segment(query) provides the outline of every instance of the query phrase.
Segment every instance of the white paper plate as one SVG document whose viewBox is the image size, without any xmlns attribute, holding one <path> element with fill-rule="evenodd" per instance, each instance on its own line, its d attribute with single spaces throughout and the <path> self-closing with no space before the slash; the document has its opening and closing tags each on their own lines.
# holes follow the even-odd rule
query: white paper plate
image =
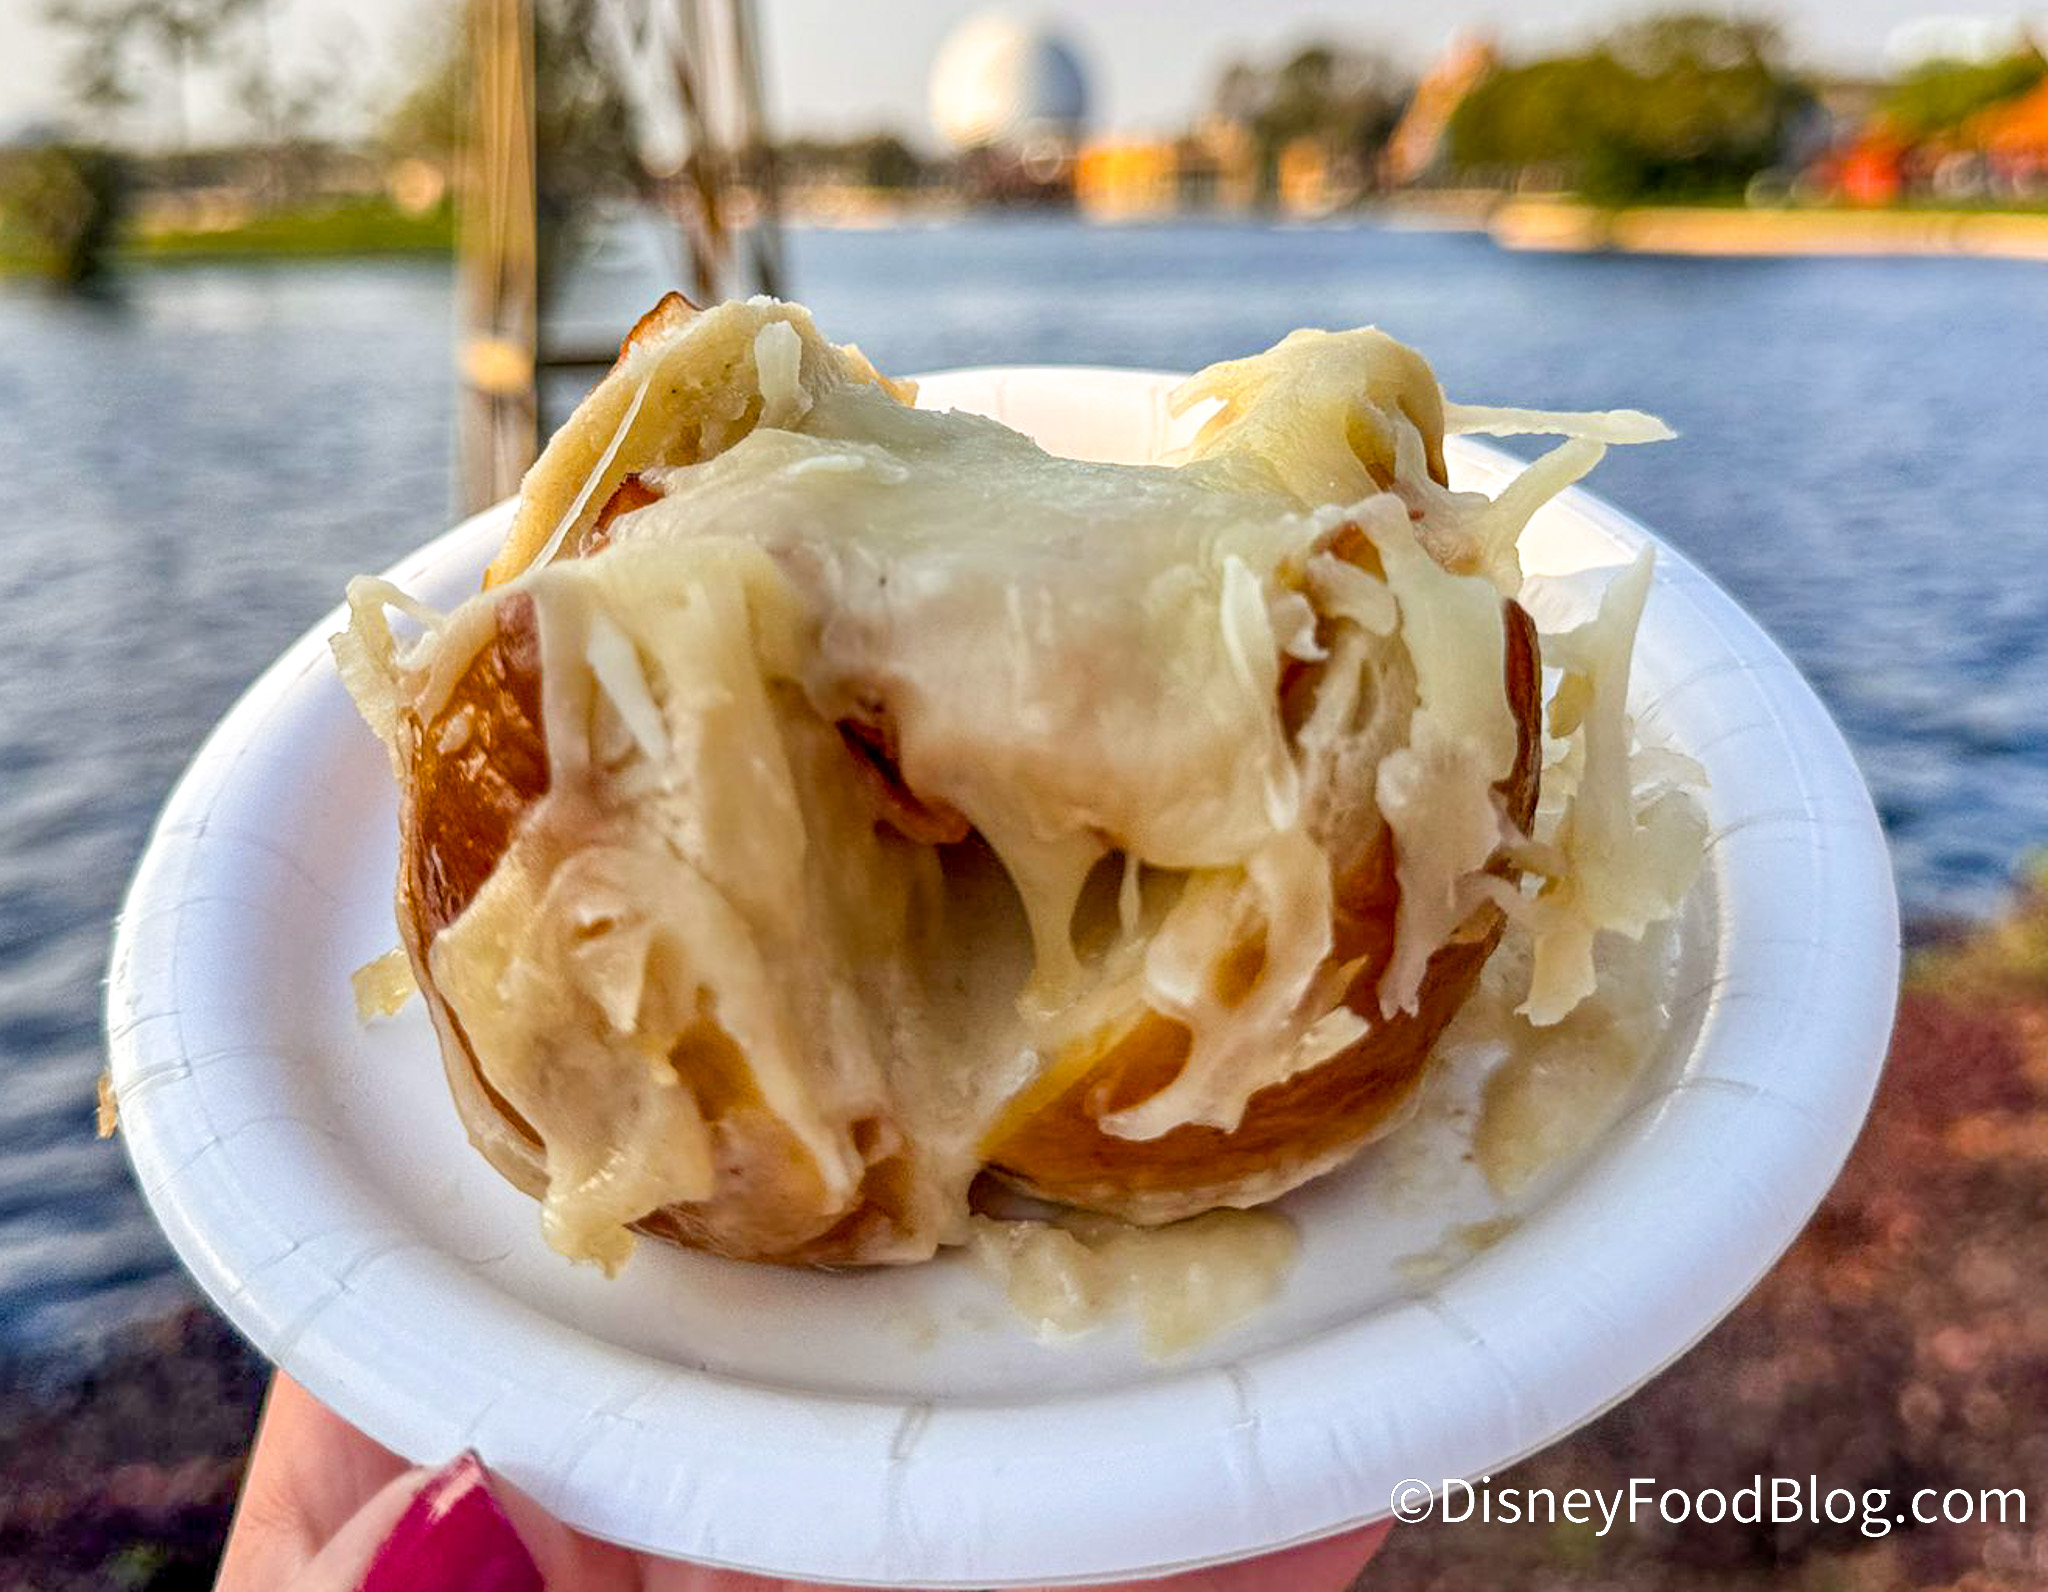
<svg viewBox="0 0 2048 1592">
<path fill-rule="evenodd" d="M 394 797 L 387 763 L 338 684 L 320 623 L 259 680 L 209 739 L 167 804 L 116 933 L 107 1021 L 124 1138 L 147 1199 L 199 1283 L 257 1345 L 340 1413 L 403 1455 L 439 1460 L 466 1446 L 579 1528 L 648 1550 L 771 1574 L 903 1586 L 1086 1581 L 1190 1567 L 1313 1538 L 1386 1515 L 1394 1484 L 1494 1471 L 1570 1431 L 1667 1365 L 1742 1297 L 1796 1233 L 1844 1159 L 1871 1097 L 1892 1016 L 1897 970 L 1896 910 L 1885 847 L 1864 787 L 1831 720 L 1781 653 L 1722 591 L 1666 550 L 1642 634 L 1632 699 L 1650 727 L 1707 765 L 1715 842 L 1683 925 L 1677 1021 L 1616 1128 L 1547 1183 L 1513 1235 L 1421 1288 L 1396 1263 L 1494 1207 L 1430 1115 L 1285 1204 L 1303 1232 L 1301 1264 L 1272 1308 L 1170 1369 L 1148 1365 L 1122 1330 L 1058 1347 L 1032 1342 L 978 1271 L 957 1257 L 898 1272 L 830 1275 L 739 1265 L 646 1243 L 617 1282 L 563 1262 L 541 1244 L 536 1210 L 466 1146 L 418 1003 L 394 1022 L 359 1028 L 346 975 L 393 944 Z M 1060 452 L 1146 458 L 1176 435 L 1161 400 L 1170 378 L 1134 372 L 1018 369 L 951 373 L 925 382 L 924 402 L 993 412 Z M 1565 575 L 1624 563 L 1648 533 L 1576 490 L 1540 514 L 1524 546 L 1531 571 Z M 397 566 L 390 578 L 440 604 L 470 592 L 508 517 L 504 506 L 472 519 Z M 1513 464 L 1493 449 L 1454 440 L 1449 455 L 1460 483 L 1494 488 Z"/>
</svg>

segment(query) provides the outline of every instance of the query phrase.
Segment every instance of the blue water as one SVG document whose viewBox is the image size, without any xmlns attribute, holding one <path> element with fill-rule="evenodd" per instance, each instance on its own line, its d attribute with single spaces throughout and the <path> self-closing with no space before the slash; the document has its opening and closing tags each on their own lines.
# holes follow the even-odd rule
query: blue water
<svg viewBox="0 0 2048 1592">
<path fill-rule="evenodd" d="M 1039 220 L 792 238 L 793 285 L 833 336 L 856 339 L 886 369 L 1062 360 L 1181 368 L 1257 349 L 1297 325 L 1377 323 L 1429 352 L 1453 396 L 1533 405 L 1652 408 L 1684 433 L 1678 445 L 1611 453 L 1596 488 L 1670 537 L 1750 607 L 1806 670 L 1850 734 L 1890 830 L 1909 916 L 1990 911 L 2024 849 L 2048 837 L 2048 274 L 2037 264 L 1932 260 L 1711 261 L 1511 256 L 1479 237 L 1355 228 L 1158 227 L 1110 230 Z M 0 1348 L 71 1343 L 186 1293 L 114 1150 L 90 1139 L 92 1081 L 101 1065 L 97 1010 L 109 923 L 156 806 L 206 730 L 259 668 L 332 604 L 348 574 L 380 566 L 447 523 L 450 505 L 450 277 L 436 264 L 168 269 L 137 277 L 119 306 L 86 307 L 0 286 Z M 577 286 L 579 314 L 629 318 L 666 283 L 657 250 L 612 248 Z"/>
</svg>

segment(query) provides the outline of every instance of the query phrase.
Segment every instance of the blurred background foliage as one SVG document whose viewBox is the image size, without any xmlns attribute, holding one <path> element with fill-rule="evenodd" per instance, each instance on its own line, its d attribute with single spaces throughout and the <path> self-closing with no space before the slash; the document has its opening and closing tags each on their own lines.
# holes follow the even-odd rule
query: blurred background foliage
<svg viewBox="0 0 2048 1592">
<path fill-rule="evenodd" d="M 553 279 L 579 243 L 592 204 L 606 197 L 625 194 L 647 197 L 647 179 L 636 151 L 630 110 L 601 47 L 597 0 L 536 0 L 533 9 L 535 186 L 543 284 Z M 417 162 L 445 174 L 456 170 L 470 133 L 473 42 L 459 6 L 440 12 L 424 41 L 424 66 L 418 78 L 404 88 L 378 126 L 378 151 L 393 169 Z"/>
<path fill-rule="evenodd" d="M 127 162 L 107 149 L 53 142 L 46 145 L 0 154 L 0 266 L 10 265 L 66 287 L 85 288 L 102 282 L 120 228 L 130 179 Z"/>
<path fill-rule="evenodd" d="M 1889 88 L 1882 100 L 1882 114 L 1892 129 L 1905 138 L 1930 138 L 1958 131 L 1980 112 L 2028 93 L 2048 76 L 2048 63 L 2037 46 L 2030 42 L 2008 56 L 1984 63 L 1937 59 L 1914 66 Z"/>
<path fill-rule="evenodd" d="M 883 131 L 837 140 L 801 136 L 778 145 L 777 157 L 789 171 L 802 173 L 814 181 L 834 182 L 889 193 L 899 193 L 917 188 L 928 179 L 928 163 L 898 133 Z"/>
<path fill-rule="evenodd" d="M 541 187 L 566 211 L 576 191 L 618 191 L 636 185 L 640 176 L 627 105 L 599 45 L 596 0 L 539 0 L 534 7 L 534 53 L 536 61 L 535 140 Z M 427 158 L 452 165 L 463 149 L 469 112 L 470 42 L 458 7 L 442 12 L 428 41 L 422 75 L 403 90 L 379 127 L 379 143 L 392 158 Z"/>
<path fill-rule="evenodd" d="M 1231 62 L 1220 75 L 1213 97 L 1213 114 L 1219 122 L 1248 130 L 1257 170 L 1257 193 L 1268 204 L 1277 194 L 1282 152 L 1299 140 L 1313 140 L 1333 162 L 1354 173 L 1369 172 L 1398 123 L 1413 91 L 1413 83 L 1387 53 L 1371 48 L 1314 43 L 1271 65 L 1244 60 Z"/>
<path fill-rule="evenodd" d="M 1475 174 L 1538 174 L 1552 186 L 1608 202 L 1738 195 L 1757 173 L 1776 163 L 1814 107 L 1812 95 L 1788 69 L 1779 32 L 1771 24 L 1688 13 L 1627 24 L 1587 52 L 1539 60 L 1495 73 L 1463 100 L 1450 124 L 1452 162 Z"/>
</svg>

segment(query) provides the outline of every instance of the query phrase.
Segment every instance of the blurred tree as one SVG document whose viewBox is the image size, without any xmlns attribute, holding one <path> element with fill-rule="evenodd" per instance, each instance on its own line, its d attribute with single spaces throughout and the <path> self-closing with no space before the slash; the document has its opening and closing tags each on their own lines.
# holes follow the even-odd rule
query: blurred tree
<svg viewBox="0 0 2048 1592">
<path fill-rule="evenodd" d="M 245 0 L 238 13 L 244 18 L 239 51 L 234 54 L 233 98 L 253 133 L 262 164 L 261 203 L 274 209 L 302 203 L 322 162 L 321 121 L 336 105 L 348 102 L 355 88 L 351 54 L 330 48 L 319 61 L 285 70 L 278 65 L 272 22 L 278 0 Z"/>
<path fill-rule="evenodd" d="M 632 140 L 629 110 L 599 49 L 595 16 L 598 0 L 534 0 L 534 52 L 536 67 L 535 135 L 541 186 L 565 197 L 573 190 L 619 193 L 635 188 L 643 178 Z M 380 140 L 388 152 L 452 164 L 465 142 L 470 111 L 468 42 L 459 7 L 449 7 L 424 52 L 426 66 L 384 117 Z"/>
<path fill-rule="evenodd" d="M 169 79 L 170 157 L 157 165 L 175 184 L 223 180 L 219 162 L 194 152 L 191 106 L 194 81 L 207 72 L 222 80 L 245 117 L 263 166 L 258 198 L 272 207 L 299 198 L 304 177 L 319 164 L 316 133 L 319 116 L 346 94 L 350 76 L 348 57 L 332 50 L 323 64 L 291 73 L 279 72 L 271 22 L 277 0 L 46 0 L 45 18 L 71 38 L 66 74 L 72 99 L 103 135 L 109 117 L 140 102 L 151 80 Z"/>
<path fill-rule="evenodd" d="M 1678 13 L 1627 24 L 1586 54 L 1549 58 L 1498 73 L 1469 94 L 1450 122 L 1452 163 L 1469 172 L 1545 176 L 1607 203 L 1650 197 L 1696 197 L 1739 191 L 1753 175 L 1775 164 L 1811 98 L 1784 67 L 1781 38 L 1772 23 Z"/>
<path fill-rule="evenodd" d="M 778 145 L 776 155 L 779 166 L 792 178 L 801 182 L 829 182 L 893 191 L 916 187 L 926 176 L 925 162 L 894 132 L 881 131 L 845 140 L 802 138 L 787 140 Z"/>
<path fill-rule="evenodd" d="M 137 55 L 154 55 L 168 70 L 172 80 L 173 148 L 188 152 L 192 143 L 191 90 L 193 77 L 224 30 L 250 9 L 253 0 L 46 0 L 45 17 L 50 24 L 74 38 L 67 70 L 73 93 L 87 109 L 111 110 L 135 103 L 139 97 L 134 76 Z"/>
<path fill-rule="evenodd" d="M 284 193 L 282 97 L 279 88 L 272 28 L 273 0 L 252 0 L 249 9 L 254 19 L 254 44 L 234 84 L 236 99 L 255 129 L 265 156 L 265 200 L 271 205 L 281 202 Z"/>
<path fill-rule="evenodd" d="M 1227 122 L 1249 125 L 1260 110 L 1266 94 L 1264 72 L 1247 61 L 1235 60 L 1227 64 L 1220 76 L 1212 96 L 1212 107 L 1216 115 Z"/>
<path fill-rule="evenodd" d="M 596 17 L 599 0 L 533 0 L 535 80 L 534 137 L 542 282 L 554 277 L 593 202 L 645 190 L 649 179 L 635 150 L 629 108 L 602 52 Z M 463 24 L 463 7 L 449 6 L 422 51 L 425 67 L 384 118 L 379 141 L 389 155 L 420 157 L 452 170 L 470 132 L 470 32 Z"/>
<path fill-rule="evenodd" d="M 119 229 L 127 185 L 126 165 L 108 150 L 75 145 L 48 144 L 0 155 L 0 253 L 60 286 L 78 288 L 92 285 L 104 275 Z"/>
<path fill-rule="evenodd" d="M 417 157 L 452 166 L 462 148 L 468 111 L 468 45 L 459 10 L 452 7 L 437 18 L 430 33 L 419 42 L 418 53 L 424 64 L 418 75 L 401 88 L 382 120 L 378 135 L 380 144 L 392 155 Z"/>
<path fill-rule="evenodd" d="M 923 163 L 901 138 L 891 133 L 877 133 L 859 141 L 861 169 L 866 186 L 886 190 L 900 190 L 917 186 L 923 175 Z"/>
<path fill-rule="evenodd" d="M 1890 129 L 1909 141 L 1921 141 L 1957 131 L 1972 115 L 2002 101 L 2025 93 L 2048 75 L 2048 59 L 2033 44 L 1989 63 L 1936 59 L 1919 64 L 1894 83 L 1881 101 L 1881 112 Z"/>
<path fill-rule="evenodd" d="M 1281 152 L 1298 139 L 1318 142 L 1326 158 L 1353 169 L 1368 181 L 1407 101 L 1412 85 L 1384 52 L 1314 42 L 1271 69 L 1241 60 L 1226 65 L 1212 93 L 1212 109 L 1220 119 L 1245 127 L 1252 137 L 1262 199 L 1274 197 Z"/>
</svg>

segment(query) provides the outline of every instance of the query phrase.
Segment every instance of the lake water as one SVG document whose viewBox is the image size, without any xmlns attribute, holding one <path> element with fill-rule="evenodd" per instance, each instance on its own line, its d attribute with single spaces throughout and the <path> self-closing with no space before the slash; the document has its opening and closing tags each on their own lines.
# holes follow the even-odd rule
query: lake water
<svg viewBox="0 0 2048 1592">
<path fill-rule="evenodd" d="M 793 292 L 890 370 L 995 362 L 1086 362 L 1185 368 L 1258 349 L 1295 326 L 1376 323 L 1425 349 L 1455 397 L 1541 406 L 1651 408 L 1682 431 L 1679 444 L 1611 453 L 1594 486 L 1668 536 L 1751 608 L 1803 666 L 1850 734 L 1892 836 L 1909 916 L 1990 911 L 2025 848 L 2048 840 L 2048 280 L 2037 264 L 1935 260 L 1730 261 L 1512 256 L 1473 236 L 1362 228 L 1165 227 L 1099 230 L 1037 219 L 792 238 Z M 0 1349 L 80 1345 L 103 1328 L 188 1295 L 114 1148 L 91 1140 L 92 1082 L 101 1065 L 98 1010 L 109 924 L 156 807 L 206 730 L 274 654 L 333 604 L 349 574 L 379 567 L 446 524 L 450 505 L 450 279 L 438 264 L 358 263 L 325 266 L 188 268 L 138 275 L 119 307 L 68 304 L 0 285 Z M 578 285 L 576 307 L 631 317 L 665 285 L 657 251 L 629 242 L 607 251 Z"/>
</svg>

